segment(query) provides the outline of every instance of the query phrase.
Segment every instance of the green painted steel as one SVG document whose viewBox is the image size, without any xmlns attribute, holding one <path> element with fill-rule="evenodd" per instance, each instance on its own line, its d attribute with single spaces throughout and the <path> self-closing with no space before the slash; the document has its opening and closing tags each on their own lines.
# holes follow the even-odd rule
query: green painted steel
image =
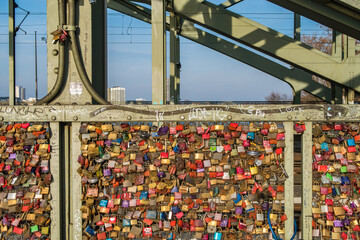
<svg viewBox="0 0 360 240">
<path fill-rule="evenodd" d="M 290 10 L 300 14 L 315 21 L 330 27 L 338 31 L 342 32 L 355 38 L 360 39 L 360 19 L 359 2 L 357 1 L 348 0 L 348 3 L 353 5 L 356 8 L 348 8 L 342 3 L 338 4 L 337 2 L 341 2 L 345 3 L 347 0 L 337 1 L 320 1 L 298 0 L 289 0 L 285 1 L 281 0 L 267 0 L 269 1 Z"/>
<path fill-rule="evenodd" d="M 239 46 L 229 42 L 197 28 L 189 21 L 185 20 L 179 34 L 184 37 L 235 59 L 243 62 L 253 67 L 265 72 L 286 82 L 292 86 L 295 95 L 299 95 L 302 89 L 328 102 L 331 102 L 331 89 L 327 88 L 320 84 L 312 80 L 312 75 L 299 69 L 289 69 L 283 66 L 257 54 Z M 140 11 L 140 5 L 123 5 L 115 1 L 109 1 L 108 6 L 115 10 L 131 16 L 146 22 L 151 23 L 150 9 L 147 9 L 142 6 Z"/>
<path fill-rule="evenodd" d="M 151 0 L 152 8 L 151 12 L 152 30 L 152 104 L 166 104 L 166 55 L 166 4 L 165 0 Z"/>
<path fill-rule="evenodd" d="M 316 75 L 320 76 L 324 78 L 360 91 L 360 68 L 354 66 L 359 64 L 357 58 L 355 65 L 352 61 L 338 62 L 330 56 L 282 34 L 237 14 L 218 7 L 212 3 L 206 2 L 199 3 L 197 0 L 185 0 L 181 1 L 174 1 L 174 11 L 181 16 L 201 25 L 204 27 L 230 38 L 269 55 L 283 61 Z"/>
<path fill-rule="evenodd" d="M 180 40 L 178 34 L 179 25 L 178 22 L 179 19 L 176 17 L 174 13 L 170 13 L 170 98 L 170 102 L 174 104 L 178 104 L 180 100 L 180 66 L 181 68 L 180 59 Z"/>
<path fill-rule="evenodd" d="M 234 5 L 243 1 L 244 0 L 228 0 L 219 5 L 220 6 L 226 8 L 228 8 Z"/>
</svg>

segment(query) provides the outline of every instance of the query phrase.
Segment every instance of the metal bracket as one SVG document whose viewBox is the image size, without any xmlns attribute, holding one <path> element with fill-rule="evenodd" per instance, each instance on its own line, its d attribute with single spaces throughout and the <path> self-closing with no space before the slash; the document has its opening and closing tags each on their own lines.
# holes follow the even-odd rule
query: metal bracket
<svg viewBox="0 0 360 240">
<path fill-rule="evenodd" d="M 58 25 L 58 29 L 62 29 L 66 31 L 76 31 L 78 27 L 79 26 L 71 25 Z"/>
</svg>

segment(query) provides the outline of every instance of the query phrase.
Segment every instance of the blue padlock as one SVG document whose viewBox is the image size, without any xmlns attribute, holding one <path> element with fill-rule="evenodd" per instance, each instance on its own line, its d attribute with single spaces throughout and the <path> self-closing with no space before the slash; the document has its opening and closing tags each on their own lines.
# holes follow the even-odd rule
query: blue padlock
<svg viewBox="0 0 360 240">
<path fill-rule="evenodd" d="M 114 143 L 120 144 L 122 140 L 121 138 L 117 138 L 117 139 L 111 141 Z"/>
<path fill-rule="evenodd" d="M 94 236 L 95 235 L 95 231 L 89 226 L 88 225 L 85 229 L 85 232 L 89 234 L 90 236 Z"/>
<path fill-rule="evenodd" d="M 255 136 L 255 132 L 250 132 L 247 134 L 247 138 L 253 140 Z"/>
<path fill-rule="evenodd" d="M 326 142 L 322 142 L 324 143 L 321 143 L 321 150 L 323 150 L 328 151 L 329 149 L 328 144 Z"/>
<path fill-rule="evenodd" d="M 102 207 L 107 207 L 108 201 L 108 200 L 103 199 L 102 201 L 101 199 L 99 206 Z"/>
<path fill-rule="evenodd" d="M 242 200 L 241 194 L 237 193 L 236 197 L 237 198 L 233 200 L 235 204 L 236 204 Z"/>
<path fill-rule="evenodd" d="M 173 233 L 170 233 L 168 236 L 167 240 L 172 240 L 173 238 Z"/>
<path fill-rule="evenodd" d="M 179 153 L 180 151 L 179 147 L 177 146 L 175 146 L 173 150 L 175 153 Z"/>
<path fill-rule="evenodd" d="M 146 191 L 142 191 L 140 197 L 141 200 L 146 199 L 147 199 L 148 195 L 148 192 Z"/>
<path fill-rule="evenodd" d="M 222 236 L 222 234 L 223 233 L 215 232 L 214 236 L 214 240 L 221 240 Z"/>
<path fill-rule="evenodd" d="M 347 142 L 348 146 L 355 146 L 355 140 L 353 139 L 348 139 Z"/>
</svg>

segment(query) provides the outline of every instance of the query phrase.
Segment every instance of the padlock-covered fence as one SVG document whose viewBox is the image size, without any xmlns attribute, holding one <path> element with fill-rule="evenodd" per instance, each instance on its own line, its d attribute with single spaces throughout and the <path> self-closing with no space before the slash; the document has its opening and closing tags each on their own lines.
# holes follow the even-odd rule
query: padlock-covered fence
<svg viewBox="0 0 360 240">
<path fill-rule="evenodd" d="M 335 123 L 322 122 L 313 124 L 313 184 L 312 189 L 313 193 L 313 205 L 312 209 L 313 219 L 313 238 L 349 239 L 358 239 L 360 230 L 359 221 L 359 211 L 360 207 L 359 198 L 360 198 L 359 165 L 360 158 L 359 151 L 360 136 L 359 131 L 359 123 L 333 122 Z"/>
<path fill-rule="evenodd" d="M 313 141 L 312 128 L 313 122 L 356 122 L 360 117 L 359 106 L 337 105 L 292 105 L 284 107 L 273 105 L 213 105 L 93 106 L 54 106 L 0 106 L 0 122 L 9 124 L 20 123 L 43 124 L 47 122 L 51 133 L 49 143 L 51 145 L 49 165 L 52 177 L 49 189 L 48 202 L 51 207 L 50 218 L 49 232 L 54 239 L 76 239 L 89 238 L 88 234 L 105 232 L 106 237 L 117 234 L 120 238 L 129 228 L 125 228 L 124 233 L 123 219 L 130 220 L 130 232 L 138 239 L 138 229 L 148 227 L 146 214 L 149 210 L 149 217 L 156 211 L 156 219 L 148 219 L 158 224 L 159 231 L 153 231 L 154 236 L 169 226 L 171 231 L 180 229 L 178 219 L 190 229 L 179 233 L 195 235 L 194 228 L 195 223 L 186 218 L 189 213 L 194 215 L 193 220 L 202 220 L 205 232 L 213 220 L 217 222 L 216 231 L 225 239 L 225 234 L 239 232 L 240 225 L 236 228 L 233 219 L 246 223 L 246 229 L 242 231 L 244 236 L 251 231 L 249 226 L 253 225 L 254 236 L 262 230 L 269 231 L 266 206 L 261 205 L 268 196 L 269 207 L 273 207 L 272 202 L 279 203 L 269 214 L 275 220 L 272 229 L 277 233 L 285 231 L 285 239 L 290 239 L 294 232 L 294 133 L 300 129 L 296 124 L 307 129 L 301 134 L 302 186 L 301 234 L 303 239 L 312 239 L 313 202 Z M 264 123 L 276 123 L 284 128 L 285 147 L 281 147 L 274 143 L 270 143 L 273 153 L 269 153 L 264 146 L 270 140 L 261 131 Z M 251 146 L 243 146 L 246 154 L 237 151 L 238 156 L 232 156 L 241 144 L 234 139 L 241 139 L 242 131 L 230 130 L 231 123 L 250 127 L 251 123 L 260 129 L 254 132 L 254 139 L 247 139 Z M 241 182 L 246 180 L 236 180 L 237 174 L 234 163 L 245 170 L 256 169 L 261 174 L 254 174 L 247 181 L 247 190 L 240 191 Z M 216 137 L 216 147 L 208 145 L 209 150 L 204 152 L 206 142 L 210 143 L 210 136 L 215 137 L 211 126 L 225 126 L 221 134 Z M 175 167 L 175 174 L 170 174 L 172 167 L 181 158 L 184 163 L 185 179 L 179 178 Z M 188 158 L 185 151 L 176 153 L 171 141 L 182 142 L 187 146 L 191 146 Z M 152 136 L 152 125 L 169 127 L 166 136 Z M 134 144 L 130 139 L 142 136 L 141 125 L 149 126 L 149 137 Z M 110 146 L 108 139 L 102 139 L 102 124 L 114 127 L 107 137 L 114 138 L 116 132 L 116 139 L 111 139 Z M 199 176 L 209 180 L 202 186 L 198 179 L 198 167 L 202 169 L 200 163 L 201 153 L 204 172 L 200 169 Z M 262 148 L 258 157 L 251 157 L 253 143 Z M 143 150 L 139 150 L 143 141 L 148 142 L 152 137 L 154 142 L 148 143 L 146 157 Z M 205 146 L 201 149 L 193 148 L 192 141 L 196 142 L 201 139 Z M 170 134 L 170 129 L 181 124 L 184 129 L 174 134 Z M 120 150 L 126 154 L 121 158 L 114 157 L 111 152 Z M 129 124 L 129 128 L 124 127 L 122 133 L 114 128 L 122 124 Z M 242 217 L 236 218 L 235 210 L 239 211 L 239 206 L 243 208 Z M 36 224 L 25 218 L 22 223 L 30 227 Z M 229 164 L 220 164 L 225 155 L 229 155 Z M 266 188 L 267 184 L 277 192 L 275 197 Z M 246 208 L 249 203 L 254 207 L 255 212 L 247 212 Z M 136 209 L 142 199 L 146 210 Z M 175 189 L 179 198 L 180 188 L 183 192 L 175 205 Z M 143 170 L 136 161 L 141 161 L 139 156 L 143 156 Z M 227 145 L 231 145 L 231 151 L 227 153 L 223 148 Z M 203 135 L 209 129 L 209 139 L 203 139 Z M 184 137 L 179 133 L 185 130 L 191 132 Z M 235 142 L 231 144 L 226 143 L 230 135 Z M 199 212 L 202 199 L 202 211 L 210 208 L 210 212 Z M 125 151 L 122 146 L 126 141 L 130 144 Z M 150 199 L 160 197 L 154 206 Z M 270 165 L 265 164 L 267 155 L 270 155 Z M 229 226 L 220 228 L 221 222 L 227 222 Z M 199 134 L 197 127 L 203 127 L 204 133 Z M 159 151 L 159 142 L 167 151 Z M 123 194 L 111 194 L 115 188 Z M 204 196 L 199 201 L 191 195 Z M 221 161 L 217 150 L 218 146 L 222 153 Z M 137 199 L 135 207 L 131 207 L 135 202 L 130 203 L 133 198 Z M 119 215 L 124 217 L 110 218 L 110 215 Z M 135 185 L 135 179 L 139 183 L 143 181 L 143 185 Z M 129 190 L 134 191 L 131 195 L 124 194 Z M 84 130 L 85 123 L 92 128 Z M 36 167 L 30 176 L 36 176 Z M 5 178 L 9 172 L 1 171 Z M 123 132 L 128 133 L 128 138 L 122 136 Z M 150 186 L 156 177 L 159 181 Z M 209 233 L 210 240 L 216 233 Z M 43 226 L 39 226 L 37 232 L 41 232 Z M 217 220 L 221 216 L 221 221 L 214 220 L 216 212 Z M 93 222 L 100 219 L 98 226 Z M 125 161 L 125 167 L 118 168 Z M 197 228 L 202 222 L 196 221 Z M 40 178 L 45 177 L 40 170 Z M 168 218 L 172 211 L 172 221 Z M 281 222 L 285 215 L 288 219 Z M 265 221 L 256 221 L 263 217 Z M 6 234 L 2 232 L 2 237 L 6 238 Z M 127 167 L 128 174 L 123 173 Z M 289 177 L 284 179 L 285 172 Z M 216 156 L 219 163 L 215 164 Z M 99 234 L 100 239 L 105 234 Z M 2 162 L 7 160 L 4 156 Z"/>
<path fill-rule="evenodd" d="M 82 167 L 79 171 L 83 188 L 82 201 L 83 237 L 91 237 L 96 235 L 98 239 L 119 238 L 132 238 L 175 239 L 182 238 L 193 239 L 241 239 L 258 236 L 267 239 L 271 230 L 283 237 L 285 233 L 284 224 L 287 219 L 283 206 L 284 194 L 284 185 L 287 175 L 284 166 L 285 131 L 283 123 L 263 122 L 241 123 L 232 122 L 210 124 L 206 123 L 188 124 L 164 123 L 160 126 L 134 123 L 81 123 L 80 132 L 82 153 L 78 160 Z"/>
<path fill-rule="evenodd" d="M 1 189 L 0 193 L 1 233 L 2 239 L 31 239 L 38 238 L 45 239 L 50 238 L 51 208 L 51 200 L 50 185 L 52 178 L 50 171 L 51 151 L 50 137 L 51 133 L 48 123 L 9 123 L 5 122 L 0 124 L 0 154 L 1 158 L 0 165 L 0 183 Z"/>
</svg>

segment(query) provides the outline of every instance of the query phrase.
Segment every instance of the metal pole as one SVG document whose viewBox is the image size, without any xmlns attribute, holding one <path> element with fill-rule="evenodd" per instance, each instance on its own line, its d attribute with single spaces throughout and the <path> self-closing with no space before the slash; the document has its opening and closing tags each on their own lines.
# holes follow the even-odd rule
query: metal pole
<svg viewBox="0 0 360 240">
<path fill-rule="evenodd" d="M 38 84 L 37 69 L 37 31 L 35 31 L 35 91 L 36 101 L 38 101 Z"/>
<path fill-rule="evenodd" d="M 15 105 L 15 30 L 14 32 L 15 26 L 15 5 L 14 0 L 9 0 L 9 105 Z"/>
<path fill-rule="evenodd" d="M 152 35 L 152 104 L 166 104 L 166 8 L 166 0 L 151 0 L 152 10 L 151 9 Z"/>
<path fill-rule="evenodd" d="M 77 172 L 79 165 L 77 161 L 78 157 L 81 153 L 81 143 L 79 140 L 79 131 L 81 124 L 80 122 L 72 122 L 71 133 L 71 149 L 70 170 L 69 168 L 70 176 L 70 183 L 71 187 L 70 194 L 70 224 L 69 222 L 70 228 L 69 230 L 70 234 L 70 240 L 75 240 L 82 239 L 82 229 L 81 206 L 82 202 L 81 201 L 82 190 L 81 179 L 80 175 Z"/>
<path fill-rule="evenodd" d="M 301 39 L 301 18 L 299 14 L 295 13 L 294 14 L 294 34 L 294 39 L 300 41 Z M 301 91 L 295 91 L 294 96 L 293 103 L 296 104 L 300 104 L 301 102 Z"/>
<path fill-rule="evenodd" d="M 284 166 L 287 173 L 288 177 L 285 182 L 285 213 L 288 219 L 285 223 L 285 239 L 291 239 L 294 232 L 294 221 L 293 223 L 294 215 L 294 122 L 284 122 L 285 134 L 286 143 L 285 152 L 285 161 Z"/>
<path fill-rule="evenodd" d="M 306 131 L 302 134 L 302 201 L 301 222 L 301 235 L 303 240 L 312 240 L 312 122 L 305 122 Z"/>
</svg>

